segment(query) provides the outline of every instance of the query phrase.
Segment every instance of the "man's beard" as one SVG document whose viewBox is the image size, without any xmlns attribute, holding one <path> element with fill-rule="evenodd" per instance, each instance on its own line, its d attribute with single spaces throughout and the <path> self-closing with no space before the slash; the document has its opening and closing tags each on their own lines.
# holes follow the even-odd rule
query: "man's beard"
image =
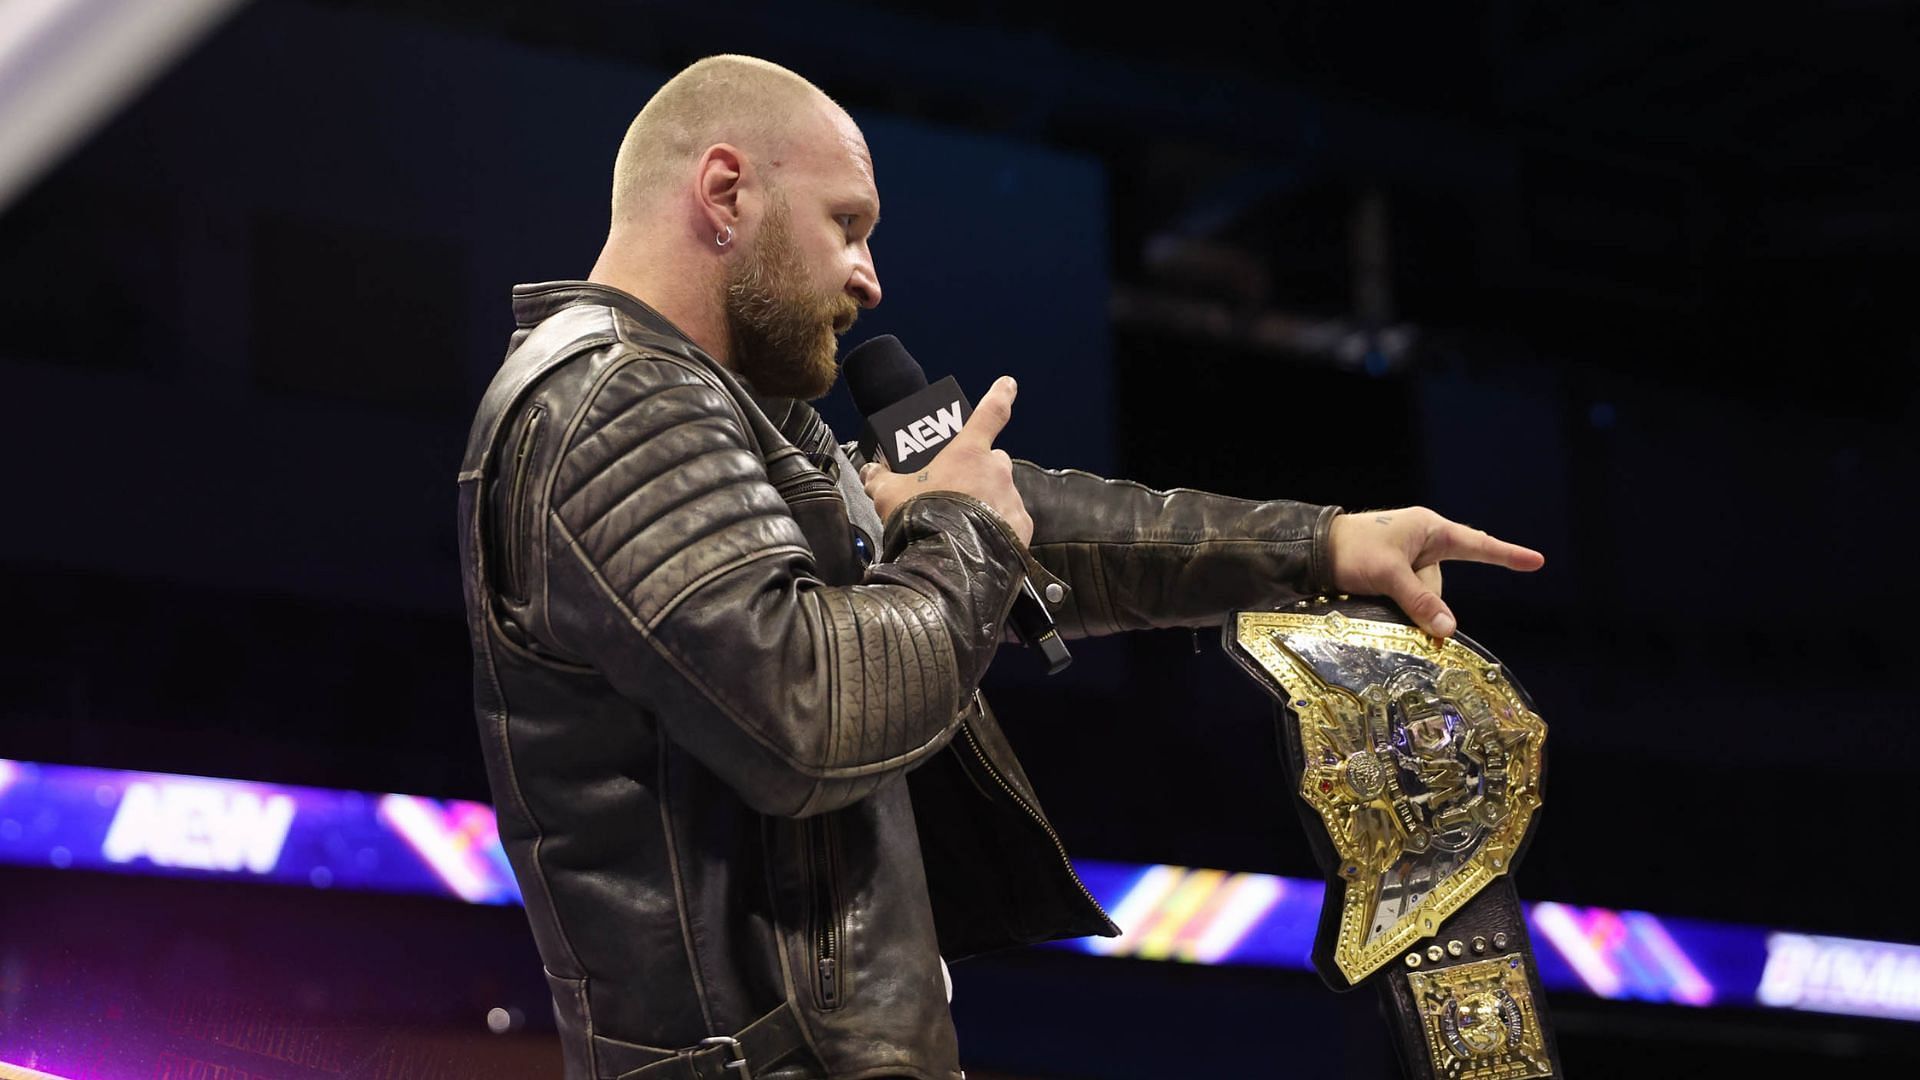
<svg viewBox="0 0 1920 1080">
<path fill-rule="evenodd" d="M 806 270 L 792 237 L 787 203 L 783 197 L 775 197 L 753 248 L 734 263 L 725 286 L 723 304 L 730 336 L 730 366 L 760 394 L 810 400 L 827 394 L 837 377 L 837 336 L 851 327 L 858 315 L 858 304 L 845 292 L 817 298 L 808 295 Z"/>
</svg>

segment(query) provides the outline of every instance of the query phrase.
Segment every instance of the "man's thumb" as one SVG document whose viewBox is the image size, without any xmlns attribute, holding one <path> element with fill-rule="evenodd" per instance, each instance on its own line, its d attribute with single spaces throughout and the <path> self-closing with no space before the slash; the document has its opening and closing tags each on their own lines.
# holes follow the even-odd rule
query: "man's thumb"
<svg viewBox="0 0 1920 1080">
<path fill-rule="evenodd" d="M 1428 633 L 1441 637 L 1450 637 L 1456 628 L 1456 621 L 1439 594 L 1429 589 L 1410 568 L 1402 568 L 1393 576 L 1389 589 L 1390 596 L 1412 620 Z"/>
</svg>

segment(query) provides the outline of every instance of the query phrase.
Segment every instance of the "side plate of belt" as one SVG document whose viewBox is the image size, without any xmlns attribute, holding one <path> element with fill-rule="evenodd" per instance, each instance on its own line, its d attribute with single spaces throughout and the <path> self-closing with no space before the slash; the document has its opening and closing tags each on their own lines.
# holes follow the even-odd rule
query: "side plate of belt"
<svg viewBox="0 0 1920 1080">
<path fill-rule="evenodd" d="M 1510 874 L 1523 855 L 1542 795 L 1546 727 L 1523 688 L 1489 651 L 1458 633 L 1444 642 L 1429 636 L 1383 600 L 1342 598 L 1302 602 L 1289 610 L 1232 613 L 1223 630 L 1227 650 L 1280 701 L 1283 755 L 1327 890 L 1313 952 L 1314 965 L 1327 985 L 1342 992 L 1372 981 L 1380 990 L 1406 1074 L 1416 1080 L 1511 1080 L 1563 1076 L 1526 927 Z"/>
</svg>

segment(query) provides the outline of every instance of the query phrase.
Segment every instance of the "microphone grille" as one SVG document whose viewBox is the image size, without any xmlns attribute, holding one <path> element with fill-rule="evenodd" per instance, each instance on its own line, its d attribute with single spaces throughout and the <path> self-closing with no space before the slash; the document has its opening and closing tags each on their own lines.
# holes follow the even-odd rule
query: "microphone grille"
<svg viewBox="0 0 1920 1080">
<path fill-rule="evenodd" d="M 852 349 L 843 361 L 843 368 L 854 403 L 862 415 L 869 416 L 908 397 L 929 384 L 925 372 L 893 334 L 871 338 Z"/>
</svg>

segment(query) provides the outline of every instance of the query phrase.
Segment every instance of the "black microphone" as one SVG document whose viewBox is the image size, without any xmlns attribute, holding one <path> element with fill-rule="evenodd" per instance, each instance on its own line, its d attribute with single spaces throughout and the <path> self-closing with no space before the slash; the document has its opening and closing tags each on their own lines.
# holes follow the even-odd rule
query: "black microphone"
<svg viewBox="0 0 1920 1080">
<path fill-rule="evenodd" d="M 880 463 L 893 472 L 910 472 L 924 467 L 963 426 L 973 409 L 951 375 L 930 385 L 924 371 L 894 335 L 881 335 L 861 343 L 848 353 L 842 365 L 854 403 L 866 419 L 857 447 L 859 459 Z M 1024 645 L 1039 652 L 1050 674 L 1059 673 L 1073 660 L 1052 616 L 1029 577 L 1022 574 L 1020 589 L 1009 616 L 1009 624 Z"/>
</svg>

